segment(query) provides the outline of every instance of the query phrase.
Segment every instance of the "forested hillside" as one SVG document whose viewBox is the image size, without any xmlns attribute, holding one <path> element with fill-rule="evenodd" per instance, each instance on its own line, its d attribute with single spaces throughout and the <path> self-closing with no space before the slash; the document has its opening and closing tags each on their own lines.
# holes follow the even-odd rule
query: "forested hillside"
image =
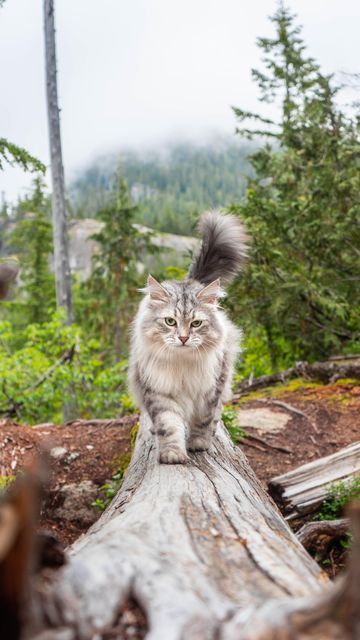
<svg viewBox="0 0 360 640">
<path fill-rule="evenodd" d="M 162 149 L 144 152 L 124 151 L 99 158 L 84 170 L 70 186 L 69 193 L 73 217 L 94 217 L 96 213 L 108 200 L 111 183 L 116 168 L 120 166 L 121 173 L 128 183 L 133 199 L 139 206 L 139 221 L 159 230 L 187 235 L 192 235 L 197 217 L 202 210 L 211 207 L 226 207 L 244 198 L 246 187 L 246 177 L 253 173 L 247 157 L 255 145 L 239 140 L 226 138 L 211 140 L 204 144 L 175 143 Z"/>
</svg>

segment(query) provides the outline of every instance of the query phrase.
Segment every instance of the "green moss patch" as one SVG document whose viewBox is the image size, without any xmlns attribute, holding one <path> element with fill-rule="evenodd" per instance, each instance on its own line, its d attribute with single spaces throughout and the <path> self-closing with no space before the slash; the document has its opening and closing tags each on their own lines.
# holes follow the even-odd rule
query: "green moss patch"
<svg viewBox="0 0 360 640">
<path fill-rule="evenodd" d="M 0 476 L 0 491 L 4 490 L 5 488 L 15 480 L 15 476 L 11 475 L 7 476 L 8 475 L 2 475 L 4 476 Z"/>
<path fill-rule="evenodd" d="M 286 394 L 295 392 L 300 390 L 317 389 L 322 389 L 325 385 L 318 383 L 308 381 L 300 378 L 296 378 L 285 383 L 280 383 L 251 392 L 239 399 L 238 404 L 243 404 L 251 400 L 266 398 L 279 398 Z"/>
</svg>

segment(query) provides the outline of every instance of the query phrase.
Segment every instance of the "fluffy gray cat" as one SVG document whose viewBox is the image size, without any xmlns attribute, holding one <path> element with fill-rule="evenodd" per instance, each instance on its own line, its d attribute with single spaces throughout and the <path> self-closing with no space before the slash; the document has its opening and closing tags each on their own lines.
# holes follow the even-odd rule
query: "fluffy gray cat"
<svg viewBox="0 0 360 640">
<path fill-rule="evenodd" d="M 247 248 L 247 234 L 237 217 L 210 212 L 203 215 L 200 221 L 202 240 L 200 250 L 192 262 L 187 280 L 158 282 L 149 275 L 145 293 L 133 325 L 129 374 L 130 388 L 141 407 L 150 417 L 158 442 L 160 463 L 181 464 L 188 462 L 187 449 L 191 451 L 207 451 L 221 413 L 222 402 L 229 400 L 231 396 L 231 384 L 235 360 L 239 350 L 240 333 L 220 307 L 218 301 L 224 294 L 221 284 L 230 282 L 240 270 Z"/>
</svg>

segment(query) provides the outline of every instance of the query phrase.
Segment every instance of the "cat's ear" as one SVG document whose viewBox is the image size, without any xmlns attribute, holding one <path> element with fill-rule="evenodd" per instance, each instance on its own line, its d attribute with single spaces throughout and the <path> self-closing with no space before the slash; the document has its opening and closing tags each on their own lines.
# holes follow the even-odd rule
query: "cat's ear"
<svg viewBox="0 0 360 640">
<path fill-rule="evenodd" d="M 215 304 L 218 298 L 223 296 L 225 294 L 221 288 L 220 283 L 220 279 L 216 279 L 204 288 L 197 294 L 197 298 L 202 302 L 208 304 Z"/>
<path fill-rule="evenodd" d="M 169 295 L 165 288 L 156 280 L 153 276 L 149 275 L 147 281 L 147 291 L 149 294 L 151 300 L 167 302 L 169 299 Z"/>
</svg>

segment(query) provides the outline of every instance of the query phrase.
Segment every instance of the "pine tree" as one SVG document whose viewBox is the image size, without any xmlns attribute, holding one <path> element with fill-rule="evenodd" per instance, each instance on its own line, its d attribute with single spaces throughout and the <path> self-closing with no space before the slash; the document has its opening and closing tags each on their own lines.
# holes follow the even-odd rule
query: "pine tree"
<svg viewBox="0 0 360 640">
<path fill-rule="evenodd" d="M 127 184 L 118 172 L 114 177 L 112 190 L 108 205 L 98 213 L 97 217 L 104 223 L 101 231 L 93 236 L 99 247 L 93 261 L 93 272 L 88 282 L 83 285 L 81 293 L 82 301 L 78 313 L 91 332 L 104 344 L 112 360 L 119 361 L 123 353 L 128 340 L 128 328 L 138 300 L 137 290 L 140 285 L 138 266 L 141 255 L 145 248 L 150 251 L 149 235 L 140 231 L 134 224 L 139 209 L 132 204 Z"/>
<path fill-rule="evenodd" d="M 245 217 L 253 237 L 253 254 L 247 275 L 237 289 L 238 299 L 242 300 L 237 311 L 243 313 L 266 332 L 274 368 L 285 353 L 289 350 L 293 359 L 324 357 L 354 342 L 359 334 L 359 253 L 360 239 L 358 194 L 360 188 L 358 118 L 342 111 L 337 104 L 336 97 L 339 90 L 332 77 L 322 74 L 318 64 L 307 55 L 300 28 L 294 25 L 295 17 L 282 4 L 272 19 L 276 33 L 274 38 L 260 38 L 257 43 L 264 54 L 265 71 L 253 70 L 252 74 L 260 89 L 260 102 L 276 102 L 280 108 L 280 122 L 235 108 L 239 124 L 238 133 L 251 138 L 265 137 L 268 141 L 250 158 L 257 177 L 249 181 L 246 201 L 233 209 Z"/>
<path fill-rule="evenodd" d="M 33 190 L 31 194 L 20 202 L 17 208 L 17 218 L 14 231 L 11 235 L 11 248 L 19 255 L 21 267 L 21 283 L 19 287 L 18 298 L 24 300 L 21 316 L 22 322 L 31 323 L 41 323 L 47 321 L 55 308 L 55 286 L 54 277 L 50 270 L 50 259 L 53 250 L 52 239 L 52 226 L 50 220 L 50 203 L 48 198 L 44 193 L 44 185 L 42 179 L 39 175 L 33 182 Z"/>
</svg>

